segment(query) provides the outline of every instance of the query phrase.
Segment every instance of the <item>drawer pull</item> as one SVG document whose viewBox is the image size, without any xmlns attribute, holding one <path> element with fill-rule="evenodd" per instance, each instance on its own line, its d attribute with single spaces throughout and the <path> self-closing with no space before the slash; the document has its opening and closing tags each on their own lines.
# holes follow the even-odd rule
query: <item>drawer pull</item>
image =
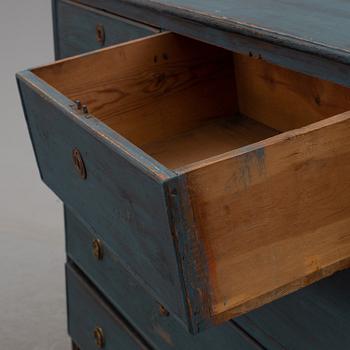
<svg viewBox="0 0 350 350">
<path fill-rule="evenodd" d="M 105 343 L 104 334 L 102 328 L 98 327 L 97 326 L 94 330 L 94 334 L 95 342 L 98 348 L 101 349 L 104 347 Z"/>
<path fill-rule="evenodd" d="M 105 30 L 103 25 L 99 24 L 96 27 L 96 41 L 102 45 L 106 44 L 105 43 Z"/>
<path fill-rule="evenodd" d="M 87 174 L 84 162 L 82 158 L 81 154 L 79 150 L 75 148 L 72 153 L 73 163 L 76 170 L 80 177 L 85 180 L 87 176 Z"/>
<path fill-rule="evenodd" d="M 98 260 L 102 260 L 103 258 L 103 249 L 101 240 L 97 239 L 94 239 L 92 243 L 93 254 L 96 258 Z"/>
</svg>

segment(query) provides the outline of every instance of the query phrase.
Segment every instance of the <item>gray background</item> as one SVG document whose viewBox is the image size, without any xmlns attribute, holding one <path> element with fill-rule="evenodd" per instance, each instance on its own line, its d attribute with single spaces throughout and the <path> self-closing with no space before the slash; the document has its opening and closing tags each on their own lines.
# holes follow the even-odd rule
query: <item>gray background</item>
<svg viewBox="0 0 350 350">
<path fill-rule="evenodd" d="M 51 18 L 51 0 L 0 0 L 0 118 L 1 123 L 0 132 L 0 350 L 57 350 L 70 348 L 66 330 L 66 318 L 64 272 L 64 239 L 62 205 L 59 201 L 40 180 L 21 108 L 14 75 L 18 71 L 30 67 L 47 63 L 53 60 L 53 44 Z"/>
</svg>

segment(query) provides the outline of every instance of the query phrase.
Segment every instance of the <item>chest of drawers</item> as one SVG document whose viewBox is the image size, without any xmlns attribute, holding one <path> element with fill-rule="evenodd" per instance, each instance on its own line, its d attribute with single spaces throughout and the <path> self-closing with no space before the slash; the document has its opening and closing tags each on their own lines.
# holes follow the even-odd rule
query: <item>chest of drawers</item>
<svg viewBox="0 0 350 350">
<path fill-rule="evenodd" d="M 41 175 L 44 181 L 65 202 L 67 242 L 67 286 L 70 335 L 84 349 L 99 347 L 114 348 L 119 343 L 130 349 L 139 347 L 172 348 L 242 348 L 298 348 L 326 344 L 337 333 L 340 344 L 347 344 L 347 336 L 333 326 L 320 306 L 319 291 L 347 278 L 346 272 L 254 311 L 248 312 L 349 266 L 350 247 L 349 226 L 350 200 L 348 168 L 349 116 L 350 105 L 346 58 L 322 46 L 279 33 L 251 27 L 233 20 L 227 22 L 214 16 L 215 2 L 203 3 L 208 14 L 204 18 L 196 2 L 185 8 L 181 2 L 112 1 L 53 1 L 56 57 L 62 58 L 98 49 L 95 53 L 65 59 L 54 64 L 19 73 L 18 80 L 25 112 Z M 307 324 L 306 310 L 313 310 L 327 332 L 321 334 Z M 337 323 L 343 313 L 329 300 L 329 308 Z M 83 310 L 89 303 L 92 314 L 85 318 Z M 243 11 L 237 2 L 226 7 Z M 291 314 L 296 304 L 300 314 Z M 103 48 L 117 42 L 121 45 Z M 192 337 L 188 332 L 202 334 Z"/>
</svg>

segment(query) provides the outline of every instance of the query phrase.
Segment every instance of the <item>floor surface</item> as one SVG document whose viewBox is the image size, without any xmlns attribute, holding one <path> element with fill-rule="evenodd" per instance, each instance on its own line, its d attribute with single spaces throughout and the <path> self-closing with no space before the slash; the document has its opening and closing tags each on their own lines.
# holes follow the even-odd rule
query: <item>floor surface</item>
<svg viewBox="0 0 350 350">
<path fill-rule="evenodd" d="M 51 19 L 51 0 L 0 0 L 0 7 L 0 152 L 0 350 L 63 350 L 70 349 L 66 328 L 65 288 L 64 281 L 64 238 L 62 204 L 40 180 L 19 100 L 15 79 L 15 72 L 31 67 L 47 63 L 53 60 L 53 45 Z"/>
</svg>

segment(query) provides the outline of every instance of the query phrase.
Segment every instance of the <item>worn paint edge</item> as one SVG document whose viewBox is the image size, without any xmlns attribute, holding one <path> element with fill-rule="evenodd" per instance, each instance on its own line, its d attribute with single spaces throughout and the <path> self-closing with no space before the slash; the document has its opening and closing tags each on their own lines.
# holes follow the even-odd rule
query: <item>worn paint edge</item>
<svg viewBox="0 0 350 350">
<path fill-rule="evenodd" d="M 91 115 L 81 115 L 71 107 L 75 104 L 69 99 L 52 87 L 46 83 L 30 71 L 24 71 L 16 74 L 18 82 L 25 84 L 31 89 L 35 91 L 39 96 L 47 101 L 57 108 L 68 118 L 81 127 L 93 137 L 102 143 L 128 161 L 135 167 L 161 184 L 166 180 L 176 175 L 171 171 L 155 160 L 98 119 Z"/>
<path fill-rule="evenodd" d="M 187 324 L 189 331 L 193 334 L 197 334 L 211 326 L 211 315 L 212 315 L 209 278 L 206 256 L 204 246 L 194 221 L 193 211 L 188 193 L 186 180 L 185 176 L 177 176 L 164 183 L 164 188 L 168 205 L 168 212 L 170 225 L 174 243 L 183 291 L 185 305 L 187 313 Z"/>
</svg>

